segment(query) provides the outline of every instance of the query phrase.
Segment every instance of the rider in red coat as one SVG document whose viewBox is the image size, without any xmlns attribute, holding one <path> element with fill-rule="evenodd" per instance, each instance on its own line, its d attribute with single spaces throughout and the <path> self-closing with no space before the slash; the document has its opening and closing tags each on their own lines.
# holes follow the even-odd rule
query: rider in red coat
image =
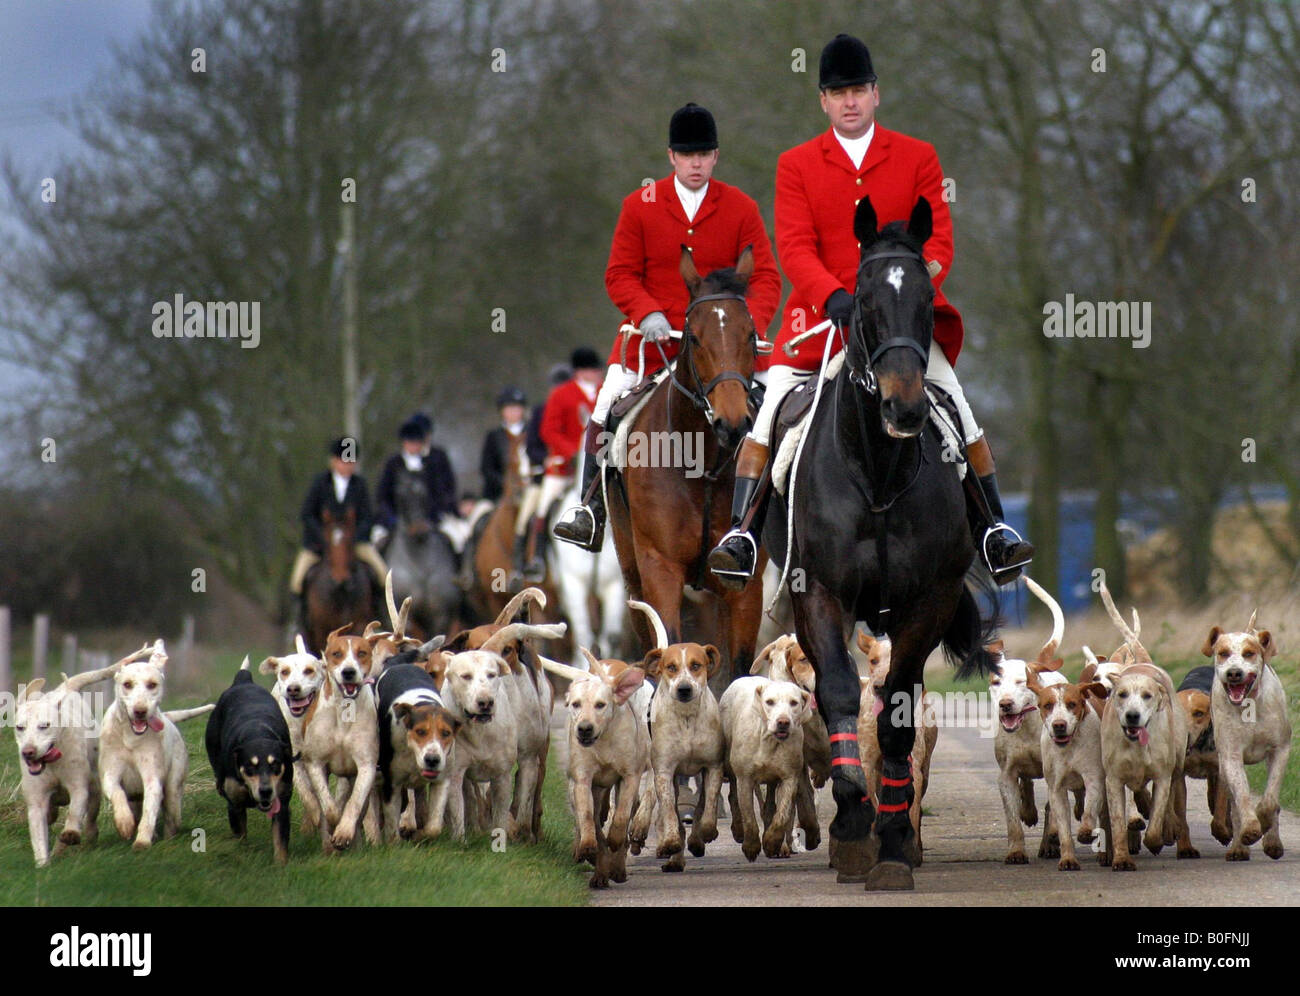
<svg viewBox="0 0 1300 996">
<path fill-rule="evenodd" d="M 782 154 L 778 162 L 775 205 L 776 238 L 782 266 L 793 284 L 768 375 L 763 407 L 738 456 L 732 530 L 709 555 L 710 568 L 729 585 L 741 586 L 751 577 L 757 556 L 757 536 L 761 535 L 766 489 L 758 486 L 767 462 L 773 415 L 787 392 L 820 369 L 827 335 L 834 335 L 831 356 L 840 350 L 851 319 L 860 248 L 853 231 L 854 209 L 868 195 L 881 224 L 908 219 L 919 197 L 926 197 L 933 213 L 933 233 L 924 246 L 935 288 L 933 337 L 926 376 L 950 393 L 960 414 L 971 470 L 965 477 L 968 514 L 977 548 L 999 585 L 1014 579 L 1033 555 L 1033 548 L 1005 524 L 990 450 L 952 370 L 964 338 L 961 318 L 940 290 L 953 259 L 952 224 L 937 154 L 930 144 L 880 127 L 873 118 L 880 99 L 869 53 L 862 41 L 841 33 L 823 49 L 820 64 L 821 105 L 833 125 L 827 132 Z M 783 348 L 828 317 L 839 329 L 803 339 L 792 356 Z M 981 498 L 986 499 L 994 521 L 987 521 Z"/>
<path fill-rule="evenodd" d="M 524 580 L 536 582 L 545 578 L 546 534 L 545 526 L 552 504 L 571 487 L 584 440 L 602 381 L 603 369 L 599 356 L 594 349 L 583 345 L 571 353 L 572 377 L 552 389 L 544 405 L 540 421 L 539 434 L 547 452 L 544 462 L 544 474 L 540 487 L 529 493 L 517 522 L 517 543 L 522 543 L 521 549 L 526 547 L 530 524 L 533 541 L 533 555 L 523 569 Z"/>
<path fill-rule="evenodd" d="M 602 491 L 595 486 L 600 440 L 612 402 L 636 382 L 638 373 L 652 374 L 663 366 L 659 348 L 672 361 L 680 345 L 670 337 L 671 330 L 682 328 L 690 298 L 679 269 L 682 246 L 690 248 L 699 274 L 734 266 L 745 247 L 752 246 L 755 264 L 746 298 L 756 329 L 764 335 L 780 300 L 781 281 L 757 204 L 740 190 L 711 177 L 718 158 L 717 128 L 710 112 L 690 102 L 673 114 L 669 130 L 669 157 L 674 173 L 625 197 L 614 235 L 606 275 L 607 292 L 625 319 L 640 331 L 627 342 L 625 371 L 621 336 L 615 340 L 604 381 L 584 441 L 583 504 L 570 509 L 553 530 L 555 536 L 597 553 L 602 547 L 605 517 Z M 760 353 L 755 370 L 763 369 L 767 358 Z M 639 352 L 645 340 L 643 372 Z"/>
</svg>

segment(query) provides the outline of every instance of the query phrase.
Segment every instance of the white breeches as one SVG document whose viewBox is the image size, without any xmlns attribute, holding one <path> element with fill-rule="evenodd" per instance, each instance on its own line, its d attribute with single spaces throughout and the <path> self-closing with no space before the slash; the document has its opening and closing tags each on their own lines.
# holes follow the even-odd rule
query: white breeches
<svg viewBox="0 0 1300 996">
<path fill-rule="evenodd" d="M 754 427 L 748 437 L 765 446 L 770 444 L 772 420 L 781 401 L 790 390 L 812 377 L 814 373 L 783 365 L 773 365 L 767 373 L 766 394 Z M 932 381 L 949 393 L 953 399 L 961 418 L 967 444 L 973 443 L 984 434 L 976 422 L 953 368 L 938 345 L 932 341 L 925 378 Z"/>
<path fill-rule="evenodd" d="M 552 504 L 562 496 L 572 485 L 573 481 L 572 477 L 553 475 L 545 475 L 540 485 L 530 484 L 526 489 L 517 514 L 515 529 L 515 535 L 523 535 L 534 517 L 547 514 Z"/>
<path fill-rule="evenodd" d="M 610 409 L 615 400 L 636 384 L 636 373 L 632 370 L 625 370 L 620 364 L 613 364 L 608 367 L 606 375 L 598 394 L 591 418 L 599 425 L 604 426 Z"/>
</svg>

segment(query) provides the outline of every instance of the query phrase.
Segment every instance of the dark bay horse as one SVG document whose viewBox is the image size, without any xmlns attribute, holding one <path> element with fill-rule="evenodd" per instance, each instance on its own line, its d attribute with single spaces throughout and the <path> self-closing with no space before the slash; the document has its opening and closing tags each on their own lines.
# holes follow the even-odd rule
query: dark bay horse
<svg viewBox="0 0 1300 996">
<path fill-rule="evenodd" d="M 376 591 L 369 570 L 354 557 L 355 510 L 349 507 L 343 520 L 336 522 L 328 508 L 322 512 L 323 532 L 325 547 L 322 560 L 310 569 L 304 581 L 306 597 L 306 639 L 309 651 L 318 655 L 323 652 L 328 634 L 341 627 L 350 627 L 350 632 L 359 636 L 372 615 Z"/>
<path fill-rule="evenodd" d="M 396 491 L 397 527 L 386 551 L 386 560 L 392 572 L 394 590 L 399 601 L 408 596 L 412 598 L 411 619 L 415 635 L 423 638 L 448 633 L 461 605 L 462 594 L 456 582 L 456 557 L 449 540 L 428 517 L 428 489 L 423 475 L 401 468 L 398 472 Z"/>
<path fill-rule="evenodd" d="M 823 387 L 820 403 L 808 426 L 797 479 L 790 550 L 791 592 L 798 641 L 816 669 L 818 703 L 832 738 L 835 816 L 830 829 L 840 881 L 866 882 L 868 889 L 912 889 L 913 831 L 908 812 L 914 798 L 909 755 L 914 742 L 913 711 L 927 657 L 941 643 L 963 677 L 991 666 L 992 623 L 985 623 L 966 578 L 975 554 L 968 527 L 962 487 L 953 461 L 942 459 L 942 444 L 931 420 L 923 381 L 933 332 L 933 287 L 921 250 L 933 227 L 930 205 L 920 198 L 905 229 L 898 221 L 880 231 L 869 198 L 862 198 L 853 225 L 861 246 L 854 315 L 844 368 Z M 884 767 L 878 810 L 871 801 L 861 767 L 856 733 L 860 694 L 857 668 L 845 644 L 859 619 L 892 639 L 892 662 L 877 726 Z M 785 550 L 786 509 L 776 493 L 764 538 L 778 558 Z"/>
<path fill-rule="evenodd" d="M 681 350 L 674 371 L 657 386 L 629 432 L 628 467 L 606 480 L 610 522 L 629 597 L 652 604 L 665 624 L 669 642 L 680 642 L 683 589 L 689 584 L 711 592 L 717 605 L 716 633 L 691 635 L 691 639 L 717 644 L 731 672 L 718 674 L 716 683 L 724 687 L 736 675 L 747 674 L 753 659 L 762 598 L 761 577 L 767 556 L 761 552 L 754 579 L 738 592 L 724 587 L 705 566 L 706 555 L 729 529 L 737 447 L 752 423 L 747 404 L 757 349 L 756 330 L 743 296 L 754 266 L 752 250 L 746 246 L 734 269 L 717 270 L 701 280 L 689 251 L 683 249 L 679 268 L 691 296 Z M 644 653 L 655 644 L 640 614 L 634 620 Z M 633 460 L 633 452 L 639 442 L 643 452 L 671 459 Z M 687 455 L 697 462 L 685 467 Z"/>
</svg>

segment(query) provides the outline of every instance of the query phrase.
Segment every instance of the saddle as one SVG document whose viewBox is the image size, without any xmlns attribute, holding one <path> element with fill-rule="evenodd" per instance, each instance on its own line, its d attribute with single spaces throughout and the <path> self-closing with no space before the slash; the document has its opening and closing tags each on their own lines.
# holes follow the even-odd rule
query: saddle
<svg viewBox="0 0 1300 996">
<path fill-rule="evenodd" d="M 789 474 L 817 388 L 817 378 L 810 378 L 791 390 L 782 401 L 774 419 L 772 477 L 773 485 L 784 498 Z M 956 465 L 959 480 L 964 479 L 967 469 L 963 436 L 958 430 L 960 417 L 950 395 L 935 383 L 926 380 L 925 389 L 929 397 L 932 416 L 927 427 L 937 432 L 942 452 L 951 453 L 953 458 L 945 460 Z M 826 388 L 843 367 L 845 353 L 839 352 L 827 366 L 823 396 L 825 401 Z"/>
</svg>

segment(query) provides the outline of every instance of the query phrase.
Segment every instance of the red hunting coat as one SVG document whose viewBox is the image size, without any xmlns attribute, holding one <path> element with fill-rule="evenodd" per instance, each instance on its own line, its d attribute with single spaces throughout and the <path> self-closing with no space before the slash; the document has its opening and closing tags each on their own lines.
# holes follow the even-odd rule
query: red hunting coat
<svg viewBox="0 0 1300 996">
<path fill-rule="evenodd" d="M 877 123 L 867 154 L 858 170 L 831 130 L 782 154 L 778 160 L 775 201 L 776 242 L 782 268 L 794 287 L 786 303 L 772 362 L 812 371 L 819 367 L 825 345 L 825 333 L 803 341 L 792 359 L 782 349 L 785 343 L 826 319 L 825 302 L 837 288 L 854 293 L 860 250 L 852 225 L 856 205 L 863 196 L 870 196 L 881 229 L 890 221 L 907 221 L 919 195 L 928 198 L 933 214 L 933 233 L 923 248 L 926 260 L 937 260 L 943 267 L 935 279 L 935 339 L 950 362 L 955 364 L 964 337 L 961 315 L 948 303 L 940 288 L 951 269 L 954 248 L 950 210 L 942 195 L 943 174 L 933 145 L 883 128 Z M 831 356 L 841 348 L 836 341 Z"/>
<path fill-rule="evenodd" d="M 612 243 L 606 274 L 607 293 L 626 321 L 638 326 L 649 313 L 662 311 L 673 329 L 681 329 L 690 297 L 679 271 L 682 244 L 692 248 L 696 268 L 702 277 L 716 269 L 732 267 L 747 244 L 754 248 L 754 269 L 746 298 L 758 334 L 763 338 L 780 301 L 781 279 L 756 202 L 735 187 L 713 178 L 692 222 L 688 222 L 675 188 L 672 174 L 649 187 L 634 191 L 624 199 Z M 628 366 L 636 370 L 641 335 L 630 336 L 626 351 Z M 646 374 L 653 373 L 662 366 L 658 350 L 651 346 L 646 348 Z M 608 363 L 620 363 L 621 343 L 617 337 Z M 679 342 L 662 344 L 670 361 L 678 354 Z M 760 355 L 756 369 L 765 369 L 769 357 Z"/>
<path fill-rule="evenodd" d="M 542 441 L 546 444 L 548 453 L 545 463 L 545 473 L 549 476 L 572 476 L 575 472 L 575 457 L 581 450 L 587 424 L 595 404 L 595 395 L 589 397 L 575 378 L 553 388 L 547 399 L 543 412 L 539 431 Z"/>
</svg>

